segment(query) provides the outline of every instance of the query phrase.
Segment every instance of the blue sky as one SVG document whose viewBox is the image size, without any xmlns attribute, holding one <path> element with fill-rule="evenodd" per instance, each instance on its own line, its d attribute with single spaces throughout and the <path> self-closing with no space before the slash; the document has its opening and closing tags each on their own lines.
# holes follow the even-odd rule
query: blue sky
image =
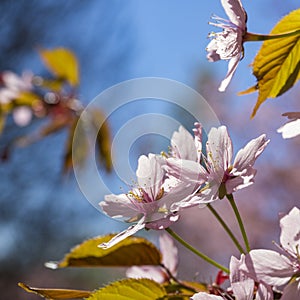
<svg viewBox="0 0 300 300">
<path fill-rule="evenodd" d="M 216 76 L 220 81 L 226 73 L 227 66 L 226 62 L 221 62 L 212 64 L 207 62 L 205 48 L 209 40 L 207 36 L 210 31 L 218 31 L 218 29 L 208 24 L 211 15 L 215 14 L 226 19 L 227 17 L 219 0 L 209 1 L 182 1 L 184 0 L 164 1 L 155 0 L 153 1 L 130 1 L 133 20 L 137 32 L 139 48 L 134 63 L 133 76 L 154 76 L 165 77 L 181 81 L 187 84 L 193 85 L 195 76 L 199 72 L 199 68 L 210 69 L 216 72 Z M 285 1 L 284 5 L 281 0 L 269 1 L 254 0 L 252 1 L 243 1 L 246 10 L 248 14 L 248 30 L 251 32 L 263 33 L 267 34 L 280 18 L 291 10 L 299 7 L 297 1 Z M 251 71 L 248 66 L 251 62 L 261 43 L 255 43 L 251 45 L 249 43 L 245 45 L 246 56 L 241 63 L 237 72 L 238 76 L 243 76 L 246 80 L 246 85 L 241 86 L 235 78 L 233 84 L 242 89 L 254 84 L 255 78 L 251 76 Z"/>
</svg>

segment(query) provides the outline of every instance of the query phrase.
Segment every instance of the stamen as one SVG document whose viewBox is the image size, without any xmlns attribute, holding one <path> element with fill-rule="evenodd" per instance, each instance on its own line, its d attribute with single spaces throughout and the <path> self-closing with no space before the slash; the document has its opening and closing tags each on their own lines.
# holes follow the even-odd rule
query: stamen
<svg viewBox="0 0 300 300">
<path fill-rule="evenodd" d="M 164 192 L 164 188 L 161 188 L 161 189 L 156 197 L 155 201 L 156 199 L 156 201 L 160 200 L 163 196 Z"/>
<path fill-rule="evenodd" d="M 133 198 L 139 202 L 143 202 L 143 198 L 132 191 L 129 191 L 128 194 L 128 196 Z"/>
</svg>

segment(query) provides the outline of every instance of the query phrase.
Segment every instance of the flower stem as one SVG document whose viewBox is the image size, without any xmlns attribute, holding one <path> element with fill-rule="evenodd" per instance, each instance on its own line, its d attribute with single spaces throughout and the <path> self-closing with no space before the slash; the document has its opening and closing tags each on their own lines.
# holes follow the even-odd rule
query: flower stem
<svg viewBox="0 0 300 300">
<path fill-rule="evenodd" d="M 177 234 L 171 229 L 169 228 L 164 229 L 176 240 L 192 252 L 207 262 L 211 264 L 221 270 L 228 274 L 229 274 L 229 269 L 228 269 L 215 261 L 209 257 L 204 254 L 193 247 L 188 243 L 185 241 Z"/>
<path fill-rule="evenodd" d="M 248 32 L 244 35 L 243 40 L 244 42 L 249 41 L 262 41 L 276 39 L 282 38 L 289 37 L 297 35 L 300 35 L 300 29 L 293 31 L 284 33 L 276 34 L 272 34 L 268 35 L 251 33 Z"/>
<path fill-rule="evenodd" d="M 233 233 L 227 225 L 222 218 L 217 212 L 211 205 L 212 204 L 207 204 L 207 206 L 209 209 L 220 223 L 226 232 L 232 240 L 233 242 L 236 246 L 240 252 L 241 253 L 245 253 L 245 251 L 238 241 L 236 237 L 235 237 Z"/>
<path fill-rule="evenodd" d="M 167 267 L 163 264 L 159 265 L 164 269 L 169 277 L 169 283 L 173 284 L 172 283 L 171 281 L 170 283 L 170 279 L 172 279 L 176 285 L 178 285 L 179 288 L 184 288 L 194 293 L 195 293 L 199 292 L 194 288 L 190 286 L 189 286 L 185 283 L 182 282 L 175 277 Z"/>
<path fill-rule="evenodd" d="M 232 194 L 226 195 L 226 196 L 229 201 L 232 208 L 234 212 L 240 228 L 241 233 L 243 237 L 245 245 L 247 252 L 250 252 L 250 247 L 247 235 L 241 218 L 240 214 L 236 205 Z"/>
</svg>

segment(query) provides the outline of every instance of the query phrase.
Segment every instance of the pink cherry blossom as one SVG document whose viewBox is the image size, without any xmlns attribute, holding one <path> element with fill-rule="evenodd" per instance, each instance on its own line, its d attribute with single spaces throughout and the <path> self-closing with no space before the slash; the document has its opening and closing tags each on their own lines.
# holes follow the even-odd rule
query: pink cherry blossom
<svg viewBox="0 0 300 300">
<path fill-rule="evenodd" d="M 287 116 L 287 117 L 292 120 L 288 122 L 278 129 L 277 132 L 282 134 L 282 137 L 285 139 L 292 138 L 298 136 L 300 133 L 300 112 L 287 112 L 289 113 L 284 113 L 283 116 Z"/>
<path fill-rule="evenodd" d="M 207 57 L 209 61 L 214 62 L 220 60 L 229 60 L 228 69 L 227 75 L 219 87 L 219 91 L 225 91 L 227 87 L 230 82 L 239 62 L 243 56 L 243 37 L 247 31 L 246 26 L 246 14 L 241 4 L 240 0 L 221 0 L 222 5 L 226 13 L 230 20 L 225 20 L 216 16 L 212 17 L 219 23 L 209 23 L 224 30 L 221 32 L 216 33 L 212 33 L 208 36 L 213 38 L 208 45 L 206 49 L 208 53 Z"/>
<path fill-rule="evenodd" d="M 248 276 L 241 270 L 241 266 L 245 263 L 245 256 L 246 255 L 242 254 L 240 260 L 232 256 L 230 260 L 230 275 L 229 275 L 231 286 L 228 290 L 227 295 L 228 296 L 233 294 L 234 299 L 243 300 L 253 300 L 255 288 L 255 282 L 252 278 Z M 263 283 L 259 283 L 255 295 L 255 300 L 273 300 L 273 293 L 271 288 Z M 226 299 L 230 299 L 224 296 L 210 295 L 206 293 L 202 292 L 203 293 L 197 293 L 191 298 L 195 300 Z"/>
<path fill-rule="evenodd" d="M 246 255 L 245 262 L 241 268 L 245 272 L 255 280 L 264 282 L 269 285 L 273 286 L 277 289 L 283 289 L 281 300 L 296 300 L 300 299 L 300 259 L 299 255 L 300 243 L 300 211 L 298 208 L 294 207 L 288 214 L 283 216 L 280 221 L 281 231 L 280 240 L 281 248 L 279 252 L 271 250 L 266 250 L 262 249 L 252 250 Z"/>
<path fill-rule="evenodd" d="M 255 283 L 253 279 L 245 274 L 240 267 L 245 264 L 245 256 L 246 255 L 242 254 L 240 260 L 232 256 L 230 262 L 230 278 L 231 286 L 235 299 L 244 300 L 252 300 L 254 295 Z M 273 293 L 271 287 L 262 282 L 259 282 L 255 295 L 255 300 L 273 300 Z"/>
<path fill-rule="evenodd" d="M 129 236 L 144 228 L 153 229 L 158 230 L 168 228 L 171 224 L 179 219 L 179 213 L 171 211 L 171 206 L 175 203 L 180 201 L 191 194 L 191 190 L 188 183 L 178 182 L 172 183 L 172 180 L 166 181 L 166 173 L 162 167 L 164 161 L 162 157 L 150 153 L 148 156 L 143 155 L 139 158 L 137 171 L 136 172 L 138 187 L 133 189 L 126 194 L 115 195 L 113 194 L 105 196 L 105 200 L 99 203 L 103 211 L 109 216 L 116 219 L 121 218 L 126 220 L 126 222 L 133 223 L 128 229 L 118 234 L 107 243 L 100 245 L 103 248 L 108 248 Z"/>
<path fill-rule="evenodd" d="M 168 274 L 164 268 L 160 266 L 134 266 L 129 268 L 126 272 L 126 276 L 132 278 L 146 278 L 154 280 L 159 283 L 163 283 L 170 280 L 170 275 L 175 276 L 177 275 L 178 257 L 178 250 L 175 245 L 172 239 L 166 234 L 162 234 L 159 238 L 159 243 L 162 256 L 162 264 L 169 270 L 170 274 Z"/>
<path fill-rule="evenodd" d="M 269 142 L 264 134 L 257 138 L 252 140 L 242 149 L 238 152 L 233 162 L 233 150 L 232 143 L 225 125 L 220 127 L 211 129 L 208 135 L 208 139 L 206 145 L 206 154 L 205 156 L 201 148 L 197 148 L 197 153 L 202 154 L 195 160 L 179 159 L 175 157 L 167 159 L 166 170 L 173 176 L 183 181 L 194 182 L 197 189 L 197 194 L 190 198 L 185 198 L 185 202 L 188 206 L 192 203 L 208 203 L 220 199 L 229 194 L 253 184 L 256 171 L 253 166 L 257 158 L 263 151 Z M 199 131 L 200 126 L 196 123 L 196 128 L 194 132 L 198 147 L 202 147 L 202 142 L 199 141 L 201 135 Z M 179 144 L 176 148 L 180 148 Z M 180 205 L 184 205 L 182 201 Z"/>
</svg>

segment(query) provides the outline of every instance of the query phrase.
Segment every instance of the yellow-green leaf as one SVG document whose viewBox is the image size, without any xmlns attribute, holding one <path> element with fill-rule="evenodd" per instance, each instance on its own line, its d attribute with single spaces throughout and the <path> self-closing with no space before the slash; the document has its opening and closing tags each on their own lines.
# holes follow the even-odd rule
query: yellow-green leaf
<svg viewBox="0 0 300 300">
<path fill-rule="evenodd" d="M 56 79 L 48 79 L 40 78 L 40 83 L 39 85 L 43 87 L 52 91 L 58 92 L 62 89 L 65 82 L 61 79 L 60 78 Z"/>
<path fill-rule="evenodd" d="M 253 111 L 252 116 L 253 117 L 262 103 L 268 98 L 274 98 L 280 96 L 294 85 L 299 78 L 300 64 L 300 34 L 264 41 L 260 50 L 256 56 L 253 63 L 253 73 L 257 79 L 258 99 Z M 300 9 L 293 11 L 278 22 L 271 32 L 272 35 L 296 31 L 300 29 Z"/>
<path fill-rule="evenodd" d="M 255 86 L 253 86 L 243 91 L 239 92 L 238 91 L 238 95 L 244 95 L 252 93 L 257 91 L 258 88 L 255 84 Z"/>
<path fill-rule="evenodd" d="M 5 126 L 6 120 L 6 115 L 4 113 L 0 112 L 0 133 L 1 135 Z"/>
<path fill-rule="evenodd" d="M 152 280 L 146 279 L 125 279 L 120 281 L 113 283 L 95 292 L 87 299 L 90 300 L 155 300 L 166 296 L 166 292 L 162 286 Z"/>
<path fill-rule="evenodd" d="M 73 160 L 72 155 L 74 155 L 74 159 L 76 163 L 80 166 L 83 166 L 88 154 L 89 147 L 86 132 L 83 127 L 83 123 L 79 122 L 77 117 L 73 122 L 71 126 L 70 125 L 69 130 L 65 146 L 64 153 L 63 172 L 65 173 L 70 170 L 73 166 L 74 161 Z M 76 147 L 73 147 L 73 141 L 75 129 L 79 132 L 77 136 L 78 137 L 76 140 L 77 144 Z"/>
<path fill-rule="evenodd" d="M 127 238 L 116 245 L 108 249 L 102 249 L 98 247 L 98 245 L 108 241 L 115 235 L 106 235 L 87 240 L 75 247 L 67 254 L 65 256 L 61 262 L 52 262 L 46 263 L 46 266 L 52 269 L 70 267 L 93 267 L 116 266 L 126 266 L 126 267 L 134 265 L 159 265 L 161 262 L 161 255 L 158 249 L 151 243 L 144 238 L 136 237 L 131 237 Z"/>
<path fill-rule="evenodd" d="M 26 91 L 27 92 L 23 92 L 19 93 L 17 98 L 15 99 L 14 100 L 14 104 L 18 106 L 24 106 L 22 105 L 33 106 L 36 102 L 40 102 L 41 101 L 39 96 L 36 94 L 35 93 Z"/>
<path fill-rule="evenodd" d="M 88 297 L 93 293 L 90 291 L 77 290 L 69 289 L 57 289 L 39 288 L 31 287 L 22 283 L 18 283 L 18 285 L 26 291 L 30 293 L 33 293 L 45 298 L 50 299 L 80 299 Z"/>
<path fill-rule="evenodd" d="M 89 112 L 91 114 L 92 124 L 97 133 L 96 145 L 98 149 L 100 162 L 104 162 L 105 167 L 107 171 L 111 171 L 112 166 L 111 147 L 111 138 L 110 129 L 104 115 L 101 110 L 96 109 L 94 109 Z"/>
<path fill-rule="evenodd" d="M 79 83 L 79 68 L 77 58 L 73 52 L 65 48 L 57 48 L 50 50 L 44 50 L 46 49 L 39 50 L 40 55 L 43 61 L 48 68 L 54 75 L 67 81 L 68 81 L 71 86 L 77 86 Z"/>
</svg>

